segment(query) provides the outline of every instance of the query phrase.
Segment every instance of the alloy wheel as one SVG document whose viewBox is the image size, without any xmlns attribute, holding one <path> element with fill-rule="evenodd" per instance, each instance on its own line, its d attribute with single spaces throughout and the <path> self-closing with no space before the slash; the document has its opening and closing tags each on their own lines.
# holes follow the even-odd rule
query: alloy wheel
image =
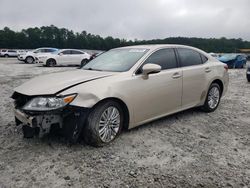
<svg viewBox="0 0 250 188">
<path fill-rule="evenodd" d="M 208 104 L 211 109 L 212 109 L 216 108 L 219 102 L 220 98 L 220 92 L 218 88 L 217 87 L 213 87 L 209 90 L 208 99 Z"/>
<path fill-rule="evenodd" d="M 116 136 L 119 131 L 120 127 L 120 123 L 121 119 L 120 118 L 120 114 L 119 110 L 115 107 L 113 106 L 111 106 L 106 109 L 103 112 L 99 121 L 99 136 L 102 141 L 107 143 L 108 142 L 112 141 Z"/>
</svg>

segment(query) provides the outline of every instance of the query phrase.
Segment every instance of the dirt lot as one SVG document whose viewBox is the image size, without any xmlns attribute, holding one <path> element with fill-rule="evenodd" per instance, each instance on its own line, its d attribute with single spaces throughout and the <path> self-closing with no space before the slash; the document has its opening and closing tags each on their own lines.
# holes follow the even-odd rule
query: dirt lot
<svg viewBox="0 0 250 188">
<path fill-rule="evenodd" d="M 23 139 L 20 128 L 15 126 L 12 109 L 12 102 L 10 98 L 13 88 L 37 75 L 73 69 L 65 67 L 51 68 L 40 67 L 36 65 L 29 65 L 21 63 L 14 59 L 2 59 L 0 61 L 0 92 L 1 96 L 0 109 L 0 187 L 110 187 L 246 187 L 250 187 L 250 86 L 245 77 L 245 70 L 230 70 L 230 83 L 227 95 L 223 98 L 219 107 L 214 113 L 204 113 L 194 109 L 179 113 L 139 127 L 123 133 L 118 139 L 108 146 L 101 148 L 94 148 L 82 143 L 69 147 L 63 138 Z"/>
</svg>

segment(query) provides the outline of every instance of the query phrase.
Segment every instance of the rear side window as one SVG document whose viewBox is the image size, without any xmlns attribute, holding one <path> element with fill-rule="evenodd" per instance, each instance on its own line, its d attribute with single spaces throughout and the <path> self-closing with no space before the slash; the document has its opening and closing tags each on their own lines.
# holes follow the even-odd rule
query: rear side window
<svg viewBox="0 0 250 188">
<path fill-rule="evenodd" d="M 49 53 L 57 51 L 57 49 L 46 49 L 46 52 L 50 52 Z"/>
<path fill-rule="evenodd" d="M 162 70 L 168 69 L 175 68 L 177 67 L 177 63 L 175 54 L 174 49 L 168 48 L 166 49 L 162 49 L 155 52 L 151 55 L 150 56 L 144 63 L 144 64 L 151 63 L 160 65 L 162 68 Z"/>
<path fill-rule="evenodd" d="M 60 53 L 63 53 L 61 54 L 67 55 L 71 54 L 71 51 L 70 50 L 66 50 Z"/>
<path fill-rule="evenodd" d="M 201 54 L 200 54 L 202 61 L 202 63 L 204 63 L 208 61 L 208 58 L 205 56 Z"/>
<path fill-rule="evenodd" d="M 40 53 L 46 53 L 48 51 L 45 49 L 40 49 Z"/>
<path fill-rule="evenodd" d="M 71 53 L 74 54 L 84 54 L 82 52 L 74 50 L 72 50 Z"/>
<path fill-rule="evenodd" d="M 183 67 L 187 66 L 198 65 L 203 64 L 203 62 L 200 54 L 197 52 L 191 49 L 180 48 L 176 50 L 178 50 L 178 53 L 180 58 L 181 66 Z"/>
</svg>

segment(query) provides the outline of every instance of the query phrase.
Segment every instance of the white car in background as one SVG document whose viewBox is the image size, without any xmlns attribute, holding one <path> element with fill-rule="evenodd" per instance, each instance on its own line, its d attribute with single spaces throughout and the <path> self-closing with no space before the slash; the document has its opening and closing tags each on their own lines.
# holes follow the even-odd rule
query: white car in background
<svg viewBox="0 0 250 188">
<path fill-rule="evenodd" d="M 87 63 L 89 60 L 91 56 L 91 55 L 87 53 L 80 50 L 72 49 L 62 49 L 58 51 L 50 54 L 45 54 L 36 56 L 36 59 L 37 63 L 42 63 L 47 66 L 51 66 L 62 65 L 81 65 L 81 66 Z"/>
<path fill-rule="evenodd" d="M 23 55 L 27 53 L 29 51 L 27 50 L 17 50 L 17 54 L 19 55 Z"/>
<path fill-rule="evenodd" d="M 18 54 L 17 50 L 13 50 L 9 49 L 7 50 L 1 50 L 0 56 L 3 57 L 17 57 L 18 55 Z"/>
<path fill-rule="evenodd" d="M 18 60 L 23 61 L 26 63 L 33 63 L 35 62 L 35 58 L 37 55 L 44 54 L 52 53 L 58 51 L 58 49 L 56 48 L 40 48 L 30 51 L 26 52 L 28 53 L 18 55 Z"/>
</svg>

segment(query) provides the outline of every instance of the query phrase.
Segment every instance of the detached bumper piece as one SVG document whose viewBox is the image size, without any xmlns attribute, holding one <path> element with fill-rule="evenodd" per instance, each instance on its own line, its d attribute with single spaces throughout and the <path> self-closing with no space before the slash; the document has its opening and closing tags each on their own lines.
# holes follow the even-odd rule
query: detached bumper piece
<svg viewBox="0 0 250 188">
<path fill-rule="evenodd" d="M 84 108 L 72 106 L 66 106 L 65 108 L 51 111 L 40 112 L 30 111 L 26 111 L 22 110 L 22 106 L 31 98 L 27 96 L 16 93 L 11 97 L 15 99 L 15 107 L 14 111 L 16 123 L 16 125 L 21 125 L 23 130 L 24 138 L 31 138 L 35 136 L 42 137 L 47 134 L 51 133 L 60 134 L 67 138 L 71 143 L 77 142 L 81 134 L 84 124 L 89 112 L 89 108 Z"/>
</svg>

